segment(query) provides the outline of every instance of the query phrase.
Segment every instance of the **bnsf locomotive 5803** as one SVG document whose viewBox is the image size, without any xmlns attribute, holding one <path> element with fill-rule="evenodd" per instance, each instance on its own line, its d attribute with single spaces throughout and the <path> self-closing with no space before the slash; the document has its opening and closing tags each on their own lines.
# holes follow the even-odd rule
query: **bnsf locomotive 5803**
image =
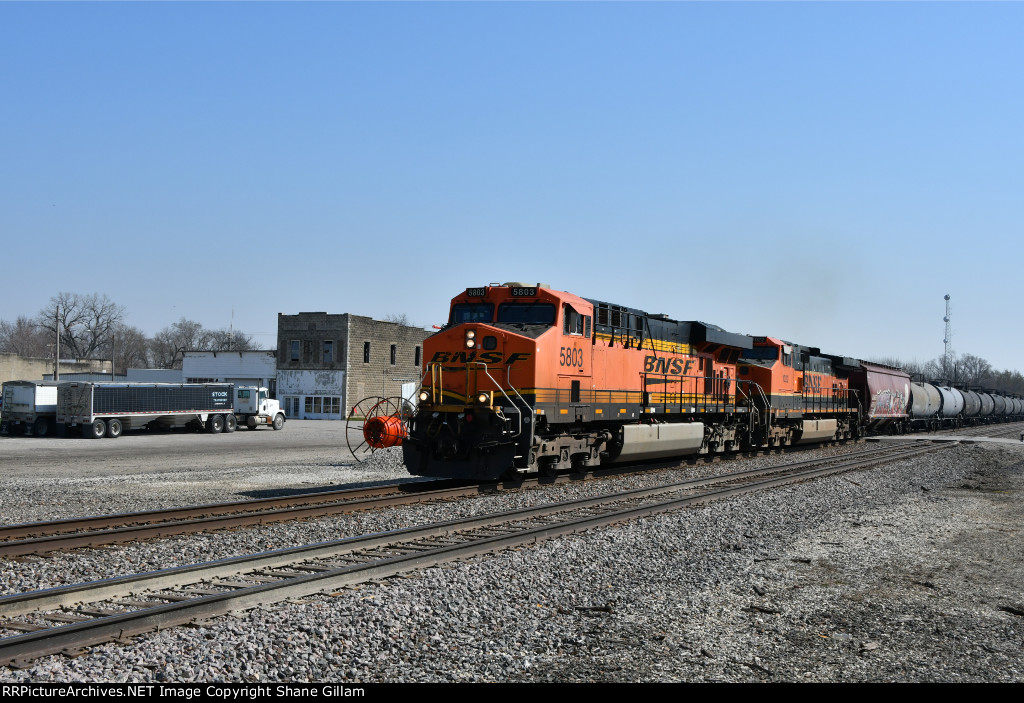
<svg viewBox="0 0 1024 703">
<path fill-rule="evenodd" d="M 832 355 L 769 336 L 754 337 L 731 333 L 703 322 L 686 322 L 538 286 L 511 283 L 468 289 L 452 300 L 448 325 L 424 342 L 424 377 L 407 429 L 381 419 L 367 423 L 367 433 L 383 434 L 386 447 L 401 442 L 407 469 L 416 475 L 496 479 L 511 473 L 548 472 L 625 461 L 726 452 L 856 437 L 869 430 L 904 431 L 912 422 L 912 385 L 908 376 L 897 369 Z M 1024 412 L 1024 401 L 1006 398 L 1004 405 Z"/>
</svg>

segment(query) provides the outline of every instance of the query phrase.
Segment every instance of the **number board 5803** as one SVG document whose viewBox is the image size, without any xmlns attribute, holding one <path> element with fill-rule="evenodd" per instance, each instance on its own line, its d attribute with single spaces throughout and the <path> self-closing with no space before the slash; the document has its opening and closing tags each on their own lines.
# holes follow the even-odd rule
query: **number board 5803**
<svg viewBox="0 0 1024 703">
<path fill-rule="evenodd" d="M 514 287 L 510 289 L 510 295 L 514 297 L 536 297 L 537 293 L 537 287 Z"/>
</svg>

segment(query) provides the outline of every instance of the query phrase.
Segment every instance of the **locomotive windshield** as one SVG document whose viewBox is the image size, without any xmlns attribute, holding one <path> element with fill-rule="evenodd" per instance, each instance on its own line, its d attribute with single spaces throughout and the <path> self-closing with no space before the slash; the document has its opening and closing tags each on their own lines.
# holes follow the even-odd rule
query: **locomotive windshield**
<svg viewBox="0 0 1024 703">
<path fill-rule="evenodd" d="M 553 325 L 556 317 L 556 310 L 554 305 L 549 303 L 502 303 L 498 309 L 498 323 L 537 325 Z"/>
<path fill-rule="evenodd" d="M 472 322 L 492 322 L 494 314 L 494 303 L 480 302 L 482 303 L 460 303 L 452 306 L 450 324 L 458 324 Z"/>
</svg>

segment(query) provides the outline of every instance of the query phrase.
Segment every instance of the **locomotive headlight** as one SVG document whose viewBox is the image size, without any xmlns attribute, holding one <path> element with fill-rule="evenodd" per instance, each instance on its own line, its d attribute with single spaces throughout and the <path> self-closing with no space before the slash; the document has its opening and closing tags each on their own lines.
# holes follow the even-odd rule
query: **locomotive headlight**
<svg viewBox="0 0 1024 703">
<path fill-rule="evenodd" d="M 476 402 L 482 405 L 489 404 L 490 398 L 490 394 L 486 392 L 480 392 L 476 397 Z"/>
<path fill-rule="evenodd" d="M 418 396 L 420 402 L 429 402 L 430 398 L 430 392 L 426 390 L 421 390 Z"/>
<path fill-rule="evenodd" d="M 476 335 L 475 330 L 468 330 L 465 335 L 466 343 L 466 348 L 473 348 L 475 345 L 475 337 Z"/>
<path fill-rule="evenodd" d="M 466 342 L 466 347 L 469 348 L 473 348 L 475 345 L 475 341 L 472 339 L 467 339 Z"/>
</svg>

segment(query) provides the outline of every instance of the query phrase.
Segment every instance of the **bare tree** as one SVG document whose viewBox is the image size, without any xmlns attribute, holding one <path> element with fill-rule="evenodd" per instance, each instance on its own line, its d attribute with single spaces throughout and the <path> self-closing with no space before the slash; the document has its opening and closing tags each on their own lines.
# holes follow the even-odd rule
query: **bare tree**
<svg viewBox="0 0 1024 703">
<path fill-rule="evenodd" d="M 246 351 L 254 348 L 252 337 L 241 332 L 227 329 L 206 331 L 200 345 L 194 350 L 201 351 Z"/>
<path fill-rule="evenodd" d="M 114 328 L 111 338 L 112 347 L 108 351 L 108 355 L 115 360 L 115 372 L 124 374 L 129 367 L 138 368 L 145 368 L 149 366 L 149 340 L 141 329 L 125 325 L 119 325 Z"/>
<path fill-rule="evenodd" d="M 159 331 L 150 341 L 151 360 L 159 368 L 181 368 L 185 351 L 204 351 L 251 350 L 253 346 L 252 338 L 244 333 L 225 329 L 219 330 L 207 330 L 198 322 L 181 317 L 179 321 Z"/>
<path fill-rule="evenodd" d="M 183 318 L 161 330 L 154 335 L 150 342 L 151 359 L 156 367 L 165 369 L 180 368 L 185 351 L 197 348 L 202 338 L 203 330 L 201 323 Z"/>
<path fill-rule="evenodd" d="M 990 363 L 986 360 L 970 354 L 965 354 L 958 357 L 955 362 L 957 381 L 965 386 L 978 386 L 985 385 L 993 373 L 993 369 Z"/>
<path fill-rule="evenodd" d="M 396 314 L 390 314 L 385 317 L 383 321 L 399 324 L 405 326 L 412 326 L 407 314 L 403 313 L 398 313 Z"/>
<path fill-rule="evenodd" d="M 0 321 L 0 352 L 15 354 L 22 357 L 46 358 L 52 356 L 51 346 L 54 342 L 55 337 L 51 336 L 33 320 L 25 316 L 19 316 L 15 322 Z"/>
<path fill-rule="evenodd" d="M 111 301 L 106 295 L 93 294 L 87 295 L 62 292 L 52 298 L 47 306 L 37 315 L 36 324 L 47 332 L 52 338 L 56 337 L 58 325 L 60 329 L 61 356 L 83 359 L 95 357 L 103 346 L 108 344 L 114 329 L 124 318 L 124 307 Z"/>
</svg>

